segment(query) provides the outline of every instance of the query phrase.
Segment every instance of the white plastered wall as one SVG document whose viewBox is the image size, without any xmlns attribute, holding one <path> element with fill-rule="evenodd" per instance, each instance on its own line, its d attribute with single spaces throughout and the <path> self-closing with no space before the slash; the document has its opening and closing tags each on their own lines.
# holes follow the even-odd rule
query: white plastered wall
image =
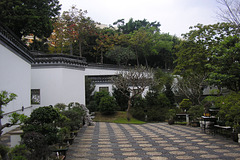
<svg viewBox="0 0 240 160">
<path fill-rule="evenodd" d="M 119 72 L 123 70 L 119 69 L 115 69 L 98 67 L 93 67 L 89 66 L 91 67 L 86 68 L 85 72 L 85 76 L 96 76 L 101 75 L 99 76 L 104 75 L 115 75 L 119 73 Z M 96 85 L 95 83 L 95 88 L 94 92 L 99 92 L 99 88 L 102 87 L 108 87 L 109 89 L 110 94 L 112 94 L 113 90 L 113 86 L 112 83 L 97 83 Z"/>
<path fill-rule="evenodd" d="M 59 67 L 43 67 L 39 68 L 32 68 L 32 84 L 31 89 L 40 89 L 40 105 L 37 106 L 43 106 L 54 105 L 57 103 L 63 103 L 68 104 L 71 102 L 77 102 L 85 105 L 85 84 L 84 69 Z"/>
<path fill-rule="evenodd" d="M 4 114 L 18 110 L 21 110 L 23 106 L 25 108 L 30 107 L 30 101 L 31 79 L 31 64 L 24 60 L 13 52 L 1 44 L 0 45 L 0 91 L 5 90 L 10 93 L 15 93 L 17 96 L 17 98 L 11 102 L 6 106 L 3 107 Z M 8 116 L 3 116 L 6 117 L 2 119 L 2 123 L 4 124 L 8 122 Z M 4 133 L 10 130 L 10 128 L 5 128 L 3 132 Z M 25 114 L 30 114 L 30 112 L 26 112 Z"/>
</svg>

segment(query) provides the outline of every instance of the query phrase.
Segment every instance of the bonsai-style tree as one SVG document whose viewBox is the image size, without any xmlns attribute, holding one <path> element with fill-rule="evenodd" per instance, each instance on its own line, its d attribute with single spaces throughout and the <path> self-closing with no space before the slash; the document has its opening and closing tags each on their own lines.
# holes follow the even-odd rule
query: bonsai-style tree
<svg viewBox="0 0 240 160">
<path fill-rule="evenodd" d="M 181 103 L 179 105 L 183 112 L 185 112 L 189 110 L 192 105 L 192 102 L 188 99 L 183 99 Z"/>
<path fill-rule="evenodd" d="M 24 134 L 30 132 L 37 132 L 42 134 L 46 139 L 47 144 L 50 145 L 55 144 L 53 143 L 57 142 L 57 135 L 58 129 L 57 131 L 56 124 L 57 122 L 59 117 L 59 113 L 53 108 L 49 106 L 45 106 L 47 107 L 41 107 L 36 109 L 31 113 L 30 117 L 26 120 L 24 125 L 22 127 Z"/>
<path fill-rule="evenodd" d="M 123 71 L 119 73 L 119 75 L 113 78 L 113 82 L 115 87 L 119 89 L 119 91 L 123 91 L 127 90 L 128 92 L 123 92 L 123 93 L 128 99 L 127 118 L 129 120 L 130 120 L 130 116 L 129 112 L 132 104 L 132 100 L 143 93 L 145 89 L 153 84 L 153 74 L 151 69 L 141 66 L 137 66 L 139 67 L 136 67 L 127 71 Z M 128 94 L 129 91 L 130 94 Z"/>
<path fill-rule="evenodd" d="M 9 127 L 14 124 L 8 123 L 7 123 L 3 125 L 2 126 L 1 119 L 3 118 L 3 114 L 2 107 L 5 106 L 10 102 L 15 99 L 16 99 L 17 95 L 13 93 L 9 93 L 6 91 L 1 91 L 0 94 L 0 137 L 2 133 L 2 131 L 5 127 Z"/>
<path fill-rule="evenodd" d="M 48 106 L 44 107 L 41 107 L 36 109 L 31 113 L 30 117 L 26 119 L 24 124 L 22 127 L 23 133 L 22 138 L 23 136 L 23 142 L 31 152 L 31 156 L 37 155 L 36 160 L 40 160 L 45 159 L 46 155 L 47 157 L 50 152 L 49 151 L 49 146 L 54 144 L 58 142 L 58 135 L 57 122 L 60 116 L 58 112 L 52 107 Z"/>
</svg>

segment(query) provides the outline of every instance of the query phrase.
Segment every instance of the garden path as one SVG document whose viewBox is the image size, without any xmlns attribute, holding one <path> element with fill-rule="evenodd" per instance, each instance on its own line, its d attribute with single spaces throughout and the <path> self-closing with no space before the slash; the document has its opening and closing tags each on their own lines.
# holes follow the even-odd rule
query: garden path
<svg viewBox="0 0 240 160">
<path fill-rule="evenodd" d="M 135 160 L 161 160 L 170 159 L 168 160 L 181 159 L 185 160 L 190 159 L 206 160 L 204 159 L 223 159 L 234 160 L 232 159 L 240 160 L 240 145 L 230 139 L 219 136 L 215 136 L 203 133 L 200 128 L 196 128 L 187 126 L 169 125 L 166 123 L 149 123 L 140 125 L 128 124 L 121 124 L 98 122 L 93 126 L 83 127 L 74 141 L 74 144 L 70 146 L 69 150 L 67 153 L 67 160 L 100 160 L 98 159 L 107 160 L 120 160 L 124 159 Z"/>
</svg>

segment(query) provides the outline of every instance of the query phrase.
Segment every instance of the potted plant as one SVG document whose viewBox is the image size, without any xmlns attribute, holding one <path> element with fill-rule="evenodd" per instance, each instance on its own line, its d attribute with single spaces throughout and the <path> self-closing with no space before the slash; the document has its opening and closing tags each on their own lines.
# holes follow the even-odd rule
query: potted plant
<svg viewBox="0 0 240 160">
<path fill-rule="evenodd" d="M 232 137 L 235 142 L 238 142 L 238 135 L 240 132 L 239 126 L 240 124 L 240 100 L 239 102 L 240 97 L 240 93 L 239 93 L 234 92 L 227 95 L 218 97 L 215 101 L 215 105 L 220 108 L 220 109 L 217 115 L 218 115 L 221 120 L 225 121 L 227 126 L 231 126 L 233 128 Z"/>
<path fill-rule="evenodd" d="M 40 159 L 45 159 L 50 155 L 51 151 L 48 147 L 58 142 L 58 134 L 57 136 L 58 131 L 57 127 L 57 123 L 56 123 L 59 117 L 59 113 L 52 107 L 48 106 L 45 107 L 41 107 L 36 109 L 31 113 L 30 117 L 26 119 L 24 125 L 21 127 L 23 131 L 23 135 L 22 136 L 23 142 L 31 152 L 32 157 L 39 157 L 34 159 Z"/>
<path fill-rule="evenodd" d="M 198 127 L 200 126 L 199 119 L 203 114 L 204 112 L 204 107 L 200 105 L 195 105 L 197 106 L 191 106 L 189 110 L 188 109 L 189 116 L 190 114 L 190 118 L 191 126 L 194 127 Z"/>
<path fill-rule="evenodd" d="M 168 118 L 168 124 L 170 125 L 174 124 L 174 119 L 176 115 L 176 110 L 174 109 L 170 109 L 168 112 L 167 116 Z"/>
</svg>

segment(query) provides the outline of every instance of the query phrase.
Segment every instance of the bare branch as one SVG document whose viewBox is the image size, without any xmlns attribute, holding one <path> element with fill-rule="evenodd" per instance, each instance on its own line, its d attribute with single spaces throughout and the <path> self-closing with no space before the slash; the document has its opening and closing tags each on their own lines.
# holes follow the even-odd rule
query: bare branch
<svg viewBox="0 0 240 160">
<path fill-rule="evenodd" d="M 217 0 L 217 1 L 220 5 L 224 7 L 225 8 L 219 7 L 220 12 L 218 13 L 217 14 L 219 18 L 226 22 L 233 23 L 235 25 L 240 26 L 240 1 L 238 0 Z"/>
<path fill-rule="evenodd" d="M 128 107 L 127 112 L 128 118 L 129 120 L 129 112 L 131 105 L 131 100 L 135 97 L 142 94 L 146 88 L 152 85 L 153 83 L 153 73 L 151 69 L 141 66 L 140 67 L 136 67 L 127 71 L 122 71 L 118 73 L 118 76 L 114 77 L 113 80 L 114 86 L 120 90 L 127 98 L 128 96 Z M 129 95 L 127 94 L 122 91 L 126 90 L 131 94 Z"/>
</svg>

